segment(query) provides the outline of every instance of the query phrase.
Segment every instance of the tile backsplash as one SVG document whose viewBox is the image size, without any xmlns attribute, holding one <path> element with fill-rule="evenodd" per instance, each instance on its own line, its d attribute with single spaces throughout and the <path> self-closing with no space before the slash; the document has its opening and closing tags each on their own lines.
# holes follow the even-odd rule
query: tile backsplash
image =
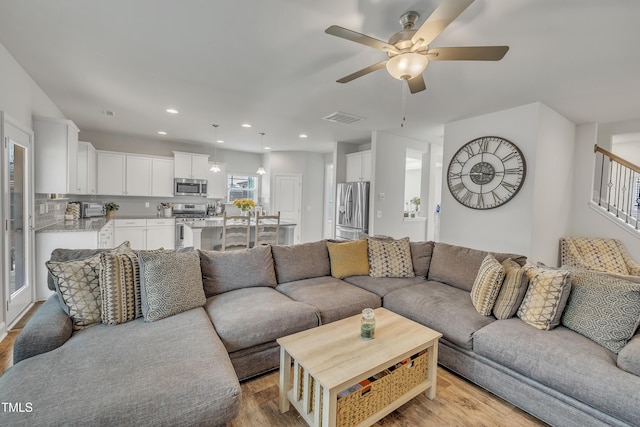
<svg viewBox="0 0 640 427">
<path fill-rule="evenodd" d="M 34 199 L 34 226 L 36 230 L 52 225 L 60 221 L 64 220 L 64 216 L 66 208 L 67 200 L 61 199 L 50 199 L 48 194 L 36 193 Z"/>
</svg>

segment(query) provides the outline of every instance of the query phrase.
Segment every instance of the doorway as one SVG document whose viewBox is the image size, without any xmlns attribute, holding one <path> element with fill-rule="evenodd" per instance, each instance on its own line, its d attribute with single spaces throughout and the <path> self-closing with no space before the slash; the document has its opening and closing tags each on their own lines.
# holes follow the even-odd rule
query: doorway
<svg viewBox="0 0 640 427">
<path fill-rule="evenodd" d="M 302 183 L 302 178 L 300 174 L 279 174 L 274 176 L 273 212 L 280 212 L 281 221 L 285 221 L 295 223 L 293 244 L 301 243 L 301 229 L 302 225 L 301 204 L 302 199 L 301 195 Z"/>
<path fill-rule="evenodd" d="M 2 113 L 3 146 L 2 167 L 2 185 L 3 209 L 2 216 L 5 221 L 5 226 L 2 261 L 4 274 L 3 280 L 5 284 L 4 293 L 6 304 L 5 323 L 9 326 L 33 301 L 34 286 L 33 261 L 32 190 L 33 164 L 32 143 L 33 133 L 21 128 Z"/>
</svg>

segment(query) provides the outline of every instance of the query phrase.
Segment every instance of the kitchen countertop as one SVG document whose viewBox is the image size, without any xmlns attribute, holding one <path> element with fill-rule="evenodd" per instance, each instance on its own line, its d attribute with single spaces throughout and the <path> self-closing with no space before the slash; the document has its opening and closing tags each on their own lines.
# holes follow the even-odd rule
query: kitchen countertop
<svg viewBox="0 0 640 427">
<path fill-rule="evenodd" d="M 85 218 L 69 221 L 61 221 L 51 225 L 36 230 L 36 233 L 65 232 L 77 232 L 98 231 L 111 219 L 131 220 L 132 219 L 173 219 L 174 217 L 169 218 L 147 215 L 117 215 L 113 218 L 100 217 L 90 218 Z"/>
</svg>

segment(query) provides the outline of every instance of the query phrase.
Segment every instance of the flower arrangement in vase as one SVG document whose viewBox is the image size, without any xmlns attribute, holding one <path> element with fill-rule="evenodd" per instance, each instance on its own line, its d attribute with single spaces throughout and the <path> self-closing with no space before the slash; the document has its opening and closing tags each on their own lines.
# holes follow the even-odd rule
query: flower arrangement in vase
<svg viewBox="0 0 640 427">
<path fill-rule="evenodd" d="M 241 209 L 241 210 L 244 216 L 247 212 L 255 207 L 255 202 L 251 199 L 237 199 L 233 201 L 234 206 L 235 206 Z"/>
</svg>

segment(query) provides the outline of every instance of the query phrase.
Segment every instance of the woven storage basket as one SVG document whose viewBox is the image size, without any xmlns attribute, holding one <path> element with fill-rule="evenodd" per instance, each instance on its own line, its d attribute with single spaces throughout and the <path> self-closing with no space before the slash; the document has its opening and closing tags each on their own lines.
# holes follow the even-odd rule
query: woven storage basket
<svg viewBox="0 0 640 427">
<path fill-rule="evenodd" d="M 427 380 L 428 376 L 428 350 L 426 352 L 418 356 L 409 363 L 405 364 L 394 370 L 390 376 L 392 380 L 390 387 L 390 401 L 396 400 L 403 395 L 421 383 Z"/>
<path fill-rule="evenodd" d="M 361 389 L 339 399 L 337 403 L 336 425 L 340 427 L 348 427 L 356 425 L 388 405 L 392 401 L 388 398 L 392 375 L 387 375 L 380 378 Z"/>
</svg>

